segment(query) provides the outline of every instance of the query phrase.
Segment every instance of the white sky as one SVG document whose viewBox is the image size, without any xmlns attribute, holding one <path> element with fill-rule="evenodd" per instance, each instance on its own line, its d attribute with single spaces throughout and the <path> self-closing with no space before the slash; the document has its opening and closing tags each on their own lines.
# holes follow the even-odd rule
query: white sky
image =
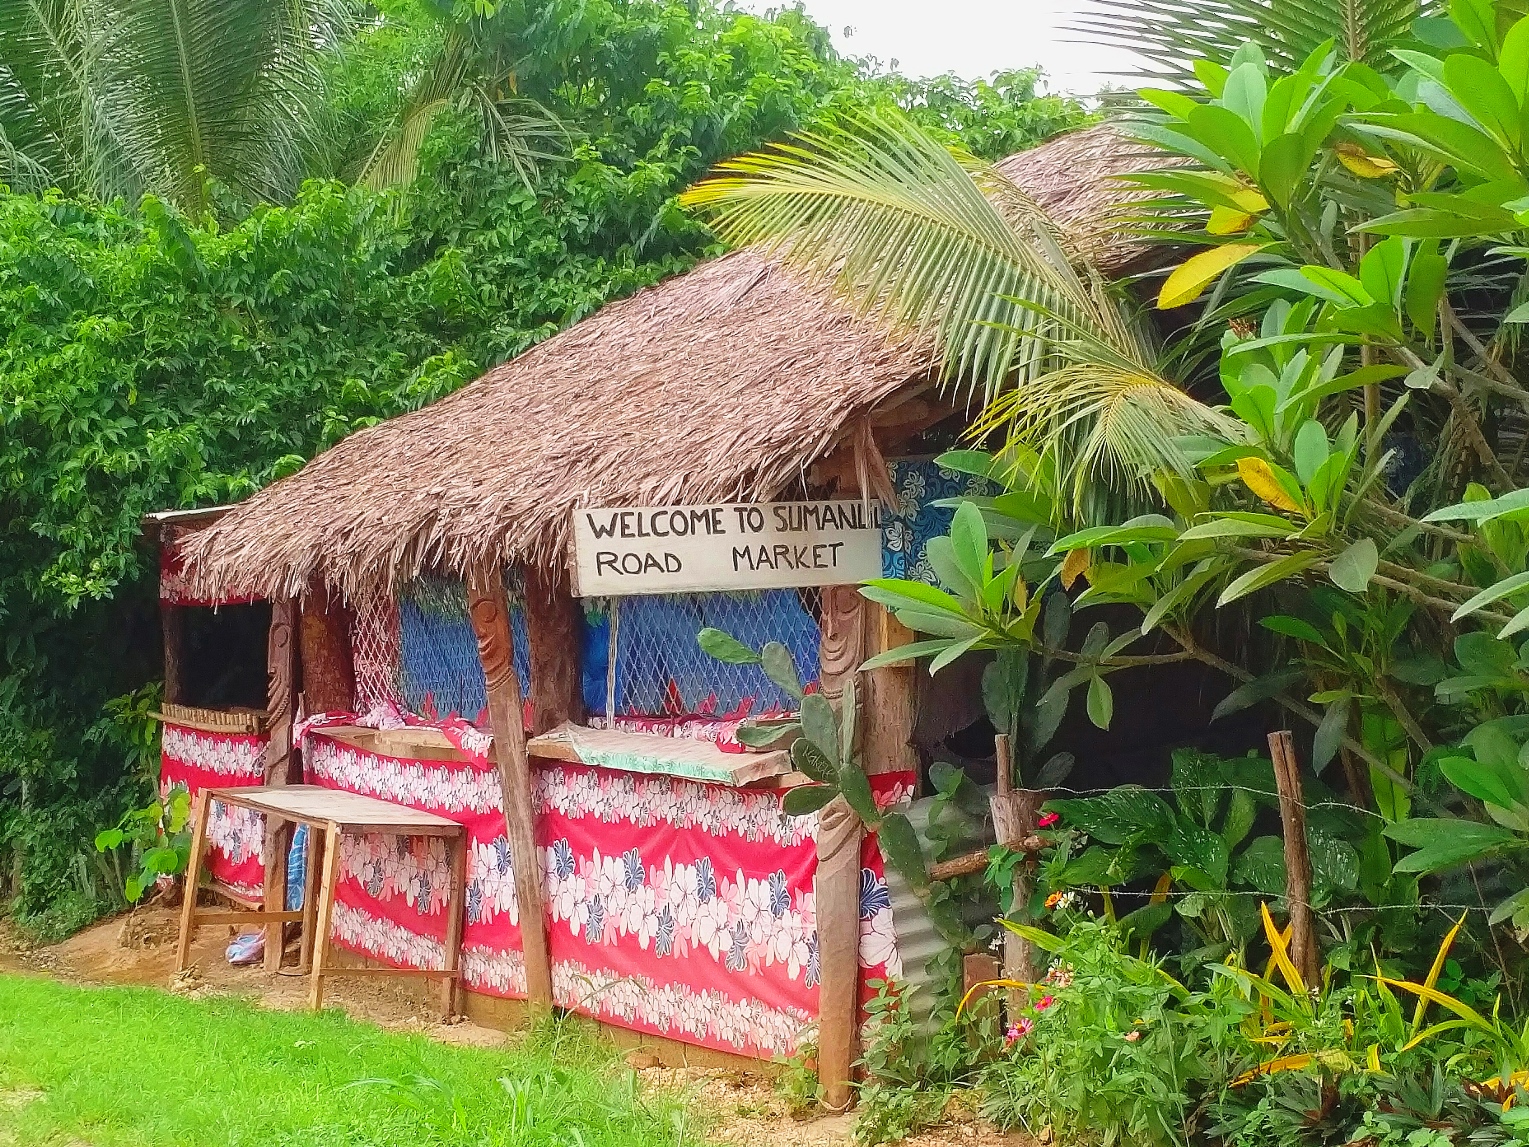
<svg viewBox="0 0 1529 1147">
<path fill-rule="evenodd" d="M 839 51 L 856 56 L 871 56 L 909 76 L 929 76 L 952 72 L 967 78 L 985 78 L 994 71 L 1039 65 L 1047 72 L 1052 89 L 1088 94 L 1109 82 L 1125 87 L 1125 81 L 1110 78 L 1109 72 L 1131 70 L 1130 57 L 1095 45 L 1070 42 L 1078 37 L 1061 28 L 1082 5 L 1081 0 L 804 0 L 807 11 L 832 34 Z M 781 5 L 781 0 L 740 0 L 740 6 L 759 12 Z"/>
</svg>

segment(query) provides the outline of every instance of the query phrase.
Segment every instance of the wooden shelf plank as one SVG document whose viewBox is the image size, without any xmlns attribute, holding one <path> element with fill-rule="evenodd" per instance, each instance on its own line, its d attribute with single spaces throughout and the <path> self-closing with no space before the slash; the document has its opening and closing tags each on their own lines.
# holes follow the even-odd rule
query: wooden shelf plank
<svg viewBox="0 0 1529 1147">
<path fill-rule="evenodd" d="M 789 751 L 726 753 L 710 742 L 661 735 L 594 729 L 567 723 L 548 733 L 530 740 L 527 747 L 532 757 L 595 766 L 616 770 L 677 777 L 739 787 L 784 776 L 792 772 Z"/>
</svg>

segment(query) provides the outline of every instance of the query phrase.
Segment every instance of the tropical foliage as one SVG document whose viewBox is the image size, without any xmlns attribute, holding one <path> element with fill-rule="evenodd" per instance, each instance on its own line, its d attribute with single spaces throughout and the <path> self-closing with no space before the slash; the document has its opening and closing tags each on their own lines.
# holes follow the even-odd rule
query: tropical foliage
<svg viewBox="0 0 1529 1147">
<path fill-rule="evenodd" d="M 339 0 L 272 4 L 249 0 L 171 0 L 165 4 L 120 0 L 9 0 L 0 7 L 0 180 L 16 189 L 39 191 L 52 187 L 102 200 L 136 198 L 148 191 L 194 212 L 207 207 L 213 180 L 250 202 L 286 198 L 295 190 L 314 147 L 321 97 L 320 54 L 345 34 L 352 15 Z"/>
<path fill-rule="evenodd" d="M 944 133 L 972 132 L 974 146 L 1020 146 L 1083 116 L 1076 102 L 1034 97 L 1033 74 L 974 88 L 933 88 L 870 75 L 833 54 L 825 32 L 796 10 L 767 18 L 679 0 L 516 0 L 502 4 L 382 3 L 359 19 L 350 6 L 58 2 L 0 5 L 0 171 L 12 190 L 0 197 L 0 486 L 0 869 L 26 921 L 53 935 L 114 903 L 128 847 L 98 855 L 94 833 L 148 802 L 156 752 L 142 687 L 160 674 L 149 549 L 137 544 L 144 511 L 238 499 L 355 429 L 434 399 L 613 299 L 681 270 L 715 248 L 715 237 L 675 205 L 675 194 L 717 160 L 818 121 L 829 109 L 907 103 Z"/>
<path fill-rule="evenodd" d="M 1352 1039 L 1368 1014 L 1385 1019 L 1373 1054 L 1428 1052 L 1384 1098 L 1396 1121 L 1365 1118 L 1364 1134 L 1399 1143 L 1465 1095 L 1511 1100 L 1521 1064 L 1529 793 L 1523 705 L 1529 601 L 1523 477 L 1529 388 L 1522 380 L 1529 189 L 1522 121 L 1529 102 L 1529 20 L 1515 3 L 1384 0 L 1282 5 L 1226 0 L 1195 6 L 1131 0 L 1092 8 L 1085 25 L 1143 53 L 1163 78 L 1117 115 L 1116 129 L 1162 157 L 1137 176 L 1125 221 L 1161 270 L 1110 284 L 995 170 L 891 114 L 844 119 L 789 146 L 727 162 L 688 196 L 727 238 L 773 243 L 807 271 L 830 277 L 871 316 L 935 340 L 947 383 L 984 401 L 971 446 L 942 456 L 945 468 L 985 478 L 993 495 L 962 500 L 948 539 L 928 553 L 938 584 L 881 580 L 863 590 L 921 636 L 876 663 L 922 659 L 933 672 L 974 654 L 1071 656 L 1095 722 L 1109 723 L 1117 674 L 1179 658 L 1197 659 L 1228 678 L 1217 717 L 1271 702 L 1306 725 L 1308 824 L 1321 941 L 1331 957 L 1326 991 L 1203 965 L 1208 954 L 1279 955 L 1288 941 L 1252 907 L 1285 891 L 1277 839 L 1251 827 L 1272 804 L 1263 764 L 1197 778 L 1181 759 L 1167 800 L 1133 790 L 1047 805 L 1063 822 L 1040 869 L 1054 897 L 1087 890 L 1110 921 L 1122 895 L 1148 900 L 1117 927 L 1134 938 L 1181 920 L 1158 937 L 1191 972 L 1240 982 L 1248 1016 L 1296 1006 L 1266 1042 L 1281 1046 L 1307 1022 L 1327 1033 L 1273 1066 L 1222 1079 L 1220 1099 L 1199 1110 L 1163 1091 L 1169 1138 L 1194 1136 L 1213 1112 L 1215 1134 L 1241 1142 L 1343 1141 L 1360 1133 L 1355 1066 L 1375 1059 Z M 1037 603 L 1066 594 L 1073 612 L 1101 618 L 1075 653 L 1037 631 Z M 1075 1080 L 1084 1067 L 1042 1071 L 1024 1056 L 1006 1110 Z M 1429 902 L 1479 912 L 1446 935 L 1432 968 L 1417 965 L 1420 938 L 1442 930 Z M 1459 1131 L 1493 1142 L 1513 1137 L 1458 1107 Z M 1456 985 L 1486 997 L 1482 1010 L 1438 987 L 1453 962 Z M 1395 1027 L 1396 992 L 1420 1001 L 1406 1034 Z M 1131 1115 L 1120 1134 L 1152 1135 Z M 1428 1027 L 1426 1004 L 1451 1014 Z"/>
</svg>

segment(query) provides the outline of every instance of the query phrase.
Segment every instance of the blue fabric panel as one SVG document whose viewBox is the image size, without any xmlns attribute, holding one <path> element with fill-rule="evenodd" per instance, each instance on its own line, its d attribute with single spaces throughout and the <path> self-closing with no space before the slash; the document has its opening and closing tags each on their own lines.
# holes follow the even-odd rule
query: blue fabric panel
<svg viewBox="0 0 1529 1147">
<path fill-rule="evenodd" d="M 461 583 L 430 580 L 401 592 L 398 604 L 400 639 L 400 691 L 410 712 L 444 718 L 454 713 L 475 722 L 486 709 L 486 688 L 474 632 L 467 611 L 466 595 Z M 516 603 L 511 610 L 515 668 L 524 694 L 530 693 L 530 662 L 524 610 Z"/>
<path fill-rule="evenodd" d="M 924 550 L 931 538 L 947 534 L 954 516 L 954 509 L 935 505 L 936 501 L 991 494 L 990 484 L 982 479 L 941 468 L 932 460 L 900 459 L 889 464 L 897 497 L 896 511 L 883 515 L 883 577 L 938 583 Z"/>
</svg>

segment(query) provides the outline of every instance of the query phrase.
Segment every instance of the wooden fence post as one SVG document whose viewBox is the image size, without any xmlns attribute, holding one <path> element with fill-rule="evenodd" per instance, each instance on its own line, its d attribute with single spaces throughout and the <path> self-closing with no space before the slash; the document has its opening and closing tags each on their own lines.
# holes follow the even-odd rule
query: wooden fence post
<svg viewBox="0 0 1529 1147">
<path fill-rule="evenodd" d="M 1291 924 L 1290 955 L 1307 988 L 1314 989 L 1321 984 L 1321 973 L 1314 918 L 1310 902 L 1312 877 L 1305 823 L 1305 810 L 1299 764 L 1294 750 L 1292 734 L 1285 730 L 1269 734 L 1268 738 L 1279 799 L 1284 841 L 1284 855 L 1287 875 L 1286 898 Z"/>
<path fill-rule="evenodd" d="M 857 1042 L 859 971 L 859 895 L 861 843 L 864 825 L 841 795 L 825 806 L 819 814 L 817 842 L 816 907 L 820 966 L 818 1044 L 819 1081 L 822 1089 L 824 1106 L 837 1113 L 847 1110 L 852 1101 L 851 1080 Z"/>
<path fill-rule="evenodd" d="M 535 846 L 532 783 L 523 719 L 522 691 L 514 666 L 513 635 L 501 569 L 495 558 L 474 569 L 468 581 L 469 611 L 484 672 L 494 749 L 500 775 L 507 834 L 515 883 L 529 1006 L 533 1014 L 549 1013 L 553 1005 L 551 973 L 540 872 Z"/>
<path fill-rule="evenodd" d="M 1012 757 L 1010 739 L 1006 733 L 994 736 L 997 763 L 996 790 L 990 801 L 996 840 L 1001 844 L 1024 841 L 1032 835 L 1042 794 L 1031 790 L 1014 790 L 1012 786 Z M 1005 929 L 1003 975 L 1007 979 L 1033 985 L 1036 979 L 1032 949 L 1029 940 Z M 1019 906 L 1029 900 L 1030 891 L 1027 856 L 1015 866 L 1012 877 L 1012 905 Z M 1008 995 L 1012 1020 L 1021 1002 L 1019 992 L 1011 988 Z"/>
</svg>

